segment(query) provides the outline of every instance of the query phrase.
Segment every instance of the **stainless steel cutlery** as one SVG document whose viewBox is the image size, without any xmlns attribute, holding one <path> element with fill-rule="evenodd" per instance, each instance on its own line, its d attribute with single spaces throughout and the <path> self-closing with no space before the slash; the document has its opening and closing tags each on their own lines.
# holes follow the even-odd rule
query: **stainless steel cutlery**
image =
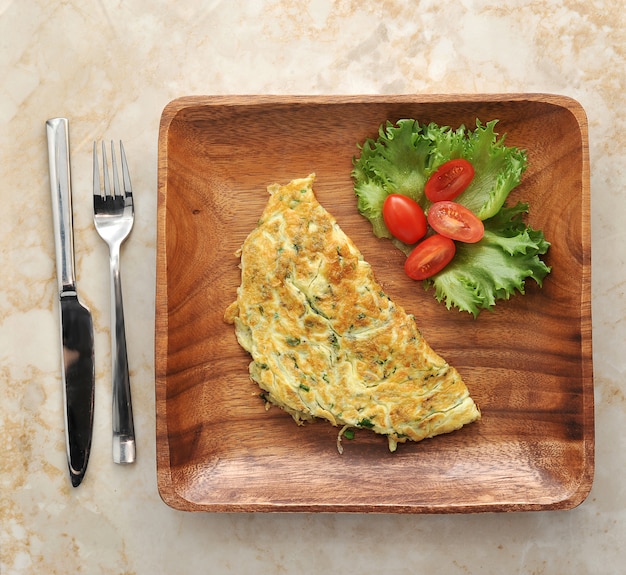
<svg viewBox="0 0 626 575">
<path fill-rule="evenodd" d="M 46 123 L 51 197 L 56 253 L 62 350 L 61 372 L 63 387 L 67 458 L 72 486 L 77 487 L 84 478 L 91 449 L 94 412 L 95 380 L 93 323 L 90 311 L 80 300 L 77 293 L 74 254 L 72 196 L 70 171 L 69 124 L 67 118 L 51 118 Z M 93 154 L 93 219 L 96 230 L 109 247 L 110 259 L 112 390 L 112 453 L 114 462 L 123 464 L 135 462 L 136 451 L 120 272 L 120 247 L 130 233 L 134 222 L 134 206 L 131 182 L 123 145 L 120 141 L 121 178 L 119 171 L 113 142 L 111 142 L 111 171 L 108 164 L 106 150 L 102 143 L 102 186 L 97 146 L 94 141 Z"/>
</svg>

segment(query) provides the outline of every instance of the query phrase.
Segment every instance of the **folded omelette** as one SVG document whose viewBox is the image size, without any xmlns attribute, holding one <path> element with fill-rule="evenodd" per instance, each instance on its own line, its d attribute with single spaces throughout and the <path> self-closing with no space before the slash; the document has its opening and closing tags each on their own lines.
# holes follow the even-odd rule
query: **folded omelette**
<svg viewBox="0 0 626 575">
<path fill-rule="evenodd" d="M 283 186 L 276 184 L 269 186 L 269 199 L 256 228 L 249 234 L 241 249 L 241 280 L 236 299 L 225 311 L 225 321 L 234 324 L 238 342 L 253 357 L 249 367 L 250 376 L 263 390 L 266 401 L 286 410 L 298 424 L 320 417 L 341 428 L 337 445 L 341 452 L 341 434 L 351 428 L 367 429 L 387 437 L 390 451 L 395 451 L 397 444 L 408 440 L 417 441 L 453 431 L 480 418 L 480 412 L 458 372 L 429 347 L 417 327 L 415 319 L 387 296 L 375 278 L 371 267 L 331 214 L 323 208 L 313 194 L 314 174 Z"/>
</svg>

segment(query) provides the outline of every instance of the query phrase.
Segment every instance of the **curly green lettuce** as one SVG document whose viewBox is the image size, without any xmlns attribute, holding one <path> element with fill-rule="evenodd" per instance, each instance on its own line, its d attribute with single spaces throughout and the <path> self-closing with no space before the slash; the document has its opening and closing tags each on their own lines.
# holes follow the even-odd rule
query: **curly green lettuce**
<svg viewBox="0 0 626 575">
<path fill-rule="evenodd" d="M 446 161 L 460 157 L 469 161 L 474 167 L 475 175 L 469 187 L 454 200 L 470 209 L 482 221 L 497 214 L 511 191 L 520 183 L 522 175 L 527 167 L 527 157 L 526 152 L 515 147 L 505 146 L 505 136 L 499 138 L 494 130 L 497 120 L 493 120 L 484 125 L 477 121 L 477 128 L 472 132 L 462 126 L 454 132 L 430 123 L 425 130 L 425 135 L 433 141 L 433 151 L 429 168 L 426 172 L 428 176 Z"/>
<path fill-rule="evenodd" d="M 498 299 L 508 299 L 517 292 L 524 295 L 526 279 L 531 278 L 540 286 L 551 269 L 541 260 L 540 255 L 546 254 L 550 245 L 546 240 L 542 231 L 532 229 L 523 222 L 523 215 L 528 212 L 528 204 L 520 203 L 513 207 L 504 207 L 493 217 L 484 222 L 485 230 L 484 236 L 479 242 L 472 244 L 458 242 L 455 257 L 441 272 L 424 281 L 426 287 L 434 286 L 436 300 L 444 302 L 447 308 L 456 307 L 461 311 L 467 311 L 476 317 L 482 309 L 492 309 Z"/>
<path fill-rule="evenodd" d="M 499 137 L 495 130 L 498 119 L 483 124 L 477 119 L 474 131 L 462 126 L 455 130 L 432 123 L 423 124 L 411 119 L 402 119 L 395 124 L 388 122 L 380 126 L 377 139 L 365 139 L 358 158 L 354 157 L 352 174 L 359 212 L 371 222 L 373 232 L 377 237 L 392 238 L 395 245 L 407 254 L 412 248 L 394 239 L 384 224 L 382 207 L 387 194 L 398 193 L 411 197 L 427 212 L 431 202 L 424 195 L 425 182 L 437 168 L 451 159 L 464 158 L 472 163 L 476 174 L 467 189 L 455 199 L 484 220 L 485 236 L 476 244 L 457 243 L 457 252 L 452 262 L 441 272 L 425 281 L 426 287 L 434 286 L 436 298 L 450 307 L 454 306 L 475 316 L 483 309 L 491 309 L 498 299 L 507 299 L 516 292 L 523 293 L 525 280 L 532 277 L 539 285 L 550 270 L 539 257 L 548 251 L 549 244 L 541 231 L 533 230 L 524 223 L 523 216 L 528 210 L 526 203 L 510 208 L 504 207 L 508 195 L 520 182 L 527 165 L 526 151 L 505 145 L 505 136 Z"/>
<path fill-rule="evenodd" d="M 379 128 L 379 136 L 377 140 L 367 139 L 360 149 L 360 158 L 354 161 L 353 176 L 359 211 L 371 222 L 374 234 L 378 237 L 392 237 L 384 223 L 382 215 L 382 207 L 387 194 L 396 193 L 408 196 L 421 204 L 424 197 L 423 192 L 428 176 L 427 171 L 433 148 L 432 142 L 424 137 L 422 128 L 416 120 L 400 120 L 395 127 L 390 122 Z"/>
</svg>

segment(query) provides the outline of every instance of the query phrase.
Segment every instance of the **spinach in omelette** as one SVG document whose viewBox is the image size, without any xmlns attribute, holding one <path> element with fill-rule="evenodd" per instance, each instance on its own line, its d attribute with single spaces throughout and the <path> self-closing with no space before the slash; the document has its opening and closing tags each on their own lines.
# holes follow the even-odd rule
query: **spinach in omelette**
<svg viewBox="0 0 626 575">
<path fill-rule="evenodd" d="M 390 451 L 395 451 L 397 444 L 408 440 L 417 441 L 453 431 L 480 418 L 480 412 L 458 372 L 430 348 L 418 329 L 414 318 L 386 295 L 359 250 L 314 196 L 314 174 L 283 186 L 276 184 L 268 187 L 270 196 L 257 227 L 249 234 L 241 249 L 241 280 L 236 299 L 225 311 L 225 321 L 234 324 L 238 342 L 253 357 L 249 367 L 250 376 L 261 388 L 267 401 L 284 409 L 298 424 L 320 417 L 343 429 L 365 428 L 387 437 Z M 340 433 L 337 445 L 341 452 Z"/>
</svg>

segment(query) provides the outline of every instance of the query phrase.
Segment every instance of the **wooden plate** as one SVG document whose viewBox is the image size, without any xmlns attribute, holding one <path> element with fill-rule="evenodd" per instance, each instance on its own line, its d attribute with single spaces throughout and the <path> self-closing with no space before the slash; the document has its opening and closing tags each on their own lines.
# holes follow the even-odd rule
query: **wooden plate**
<svg viewBox="0 0 626 575">
<path fill-rule="evenodd" d="M 162 112 L 159 141 L 158 251 L 156 298 L 156 392 L 158 489 L 164 501 L 174 508 L 191 511 L 266 511 L 427 513 L 567 509 L 582 503 L 591 488 L 594 464 L 594 425 L 590 294 L 589 173 L 586 113 L 570 98 L 537 94 L 499 95 L 322 97 L 190 97 L 173 100 Z M 256 223 L 267 200 L 267 185 L 307 175 L 316 172 L 316 195 L 362 251 L 389 295 L 413 315 L 432 347 L 459 369 L 483 414 L 483 420 L 454 433 L 418 443 L 406 443 L 390 454 L 385 437 L 363 432 L 345 443 L 343 456 L 336 449 L 337 429 L 324 421 L 299 427 L 279 408 L 266 409 L 246 371 L 250 358 L 237 344 L 233 327 L 222 322 L 225 307 L 235 299 L 240 279 L 236 251 Z M 387 241 L 374 238 L 368 222 L 358 214 L 350 174 L 358 143 L 377 134 L 380 123 L 408 117 L 454 127 L 499 119 L 497 130 L 510 144 L 528 150 L 529 167 L 510 200 L 530 203 L 529 224 L 543 230 L 551 246 L 546 262 L 554 268 L 541 289 L 529 280 L 525 296 L 517 296 L 474 318 L 446 307 L 403 274 L 403 255 Z"/>
</svg>

